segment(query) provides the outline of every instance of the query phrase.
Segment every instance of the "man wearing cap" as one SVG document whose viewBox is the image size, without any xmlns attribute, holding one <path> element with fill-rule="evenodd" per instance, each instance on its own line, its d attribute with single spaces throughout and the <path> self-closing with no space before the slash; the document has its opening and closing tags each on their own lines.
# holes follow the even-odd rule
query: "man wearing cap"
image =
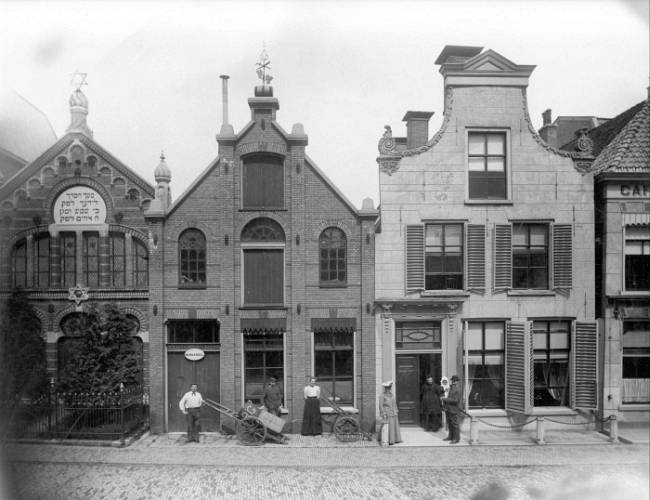
<svg viewBox="0 0 650 500">
<path fill-rule="evenodd" d="M 451 385 L 448 396 L 441 398 L 445 408 L 449 429 L 449 435 L 443 440 L 450 441 L 450 444 L 457 444 L 460 440 L 460 433 L 458 417 L 460 412 L 461 395 L 459 385 L 459 377 L 454 374 L 451 378 Z"/>
<path fill-rule="evenodd" d="M 280 416 L 280 408 L 282 404 L 283 395 L 281 387 L 277 383 L 277 379 L 274 377 L 270 377 L 269 382 L 267 386 L 264 391 L 264 396 L 263 400 L 264 404 L 269 412 L 276 416 Z"/>
<path fill-rule="evenodd" d="M 191 384 L 190 389 L 179 402 L 179 407 L 180 409 L 186 417 L 188 426 L 187 431 L 187 442 L 199 442 L 199 434 L 198 427 L 200 416 L 200 408 L 203 403 L 202 397 L 198 390 L 198 386 L 195 384 Z"/>
</svg>

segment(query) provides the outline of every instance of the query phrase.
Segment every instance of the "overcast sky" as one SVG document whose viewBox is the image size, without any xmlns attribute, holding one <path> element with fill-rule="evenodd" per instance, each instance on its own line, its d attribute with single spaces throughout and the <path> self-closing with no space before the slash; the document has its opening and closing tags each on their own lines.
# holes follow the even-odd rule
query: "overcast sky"
<svg viewBox="0 0 650 500">
<path fill-rule="evenodd" d="M 0 76 L 2 84 L 17 91 L 47 114 L 59 138 L 69 123 L 70 74 L 76 70 L 88 73 L 88 86 L 82 87 L 90 102 L 89 122 L 95 140 L 150 183 L 162 149 L 172 170 L 172 195 L 177 198 L 217 155 L 216 135 L 221 126 L 221 73 L 230 75 L 230 121 L 237 132 L 251 119 L 247 101 L 257 83 L 255 65 L 264 44 L 271 60 L 274 92 L 280 103 L 278 122 L 288 132 L 296 122 L 302 123 L 309 137 L 308 154 L 357 208 L 366 196 L 378 202 L 377 142 L 388 123 L 396 136 L 406 135 L 402 118 L 407 110 L 434 111 L 429 135 L 436 133 L 442 120 L 443 82 L 434 61 L 445 45 L 474 45 L 492 49 L 516 63 L 536 65 L 528 88 L 529 110 L 536 128 L 541 126 L 541 112 L 550 107 L 556 115 L 614 116 L 647 97 L 649 62 L 648 0 L 514 1 L 406 1 L 162 2 L 17 2 L 0 0 Z"/>
</svg>

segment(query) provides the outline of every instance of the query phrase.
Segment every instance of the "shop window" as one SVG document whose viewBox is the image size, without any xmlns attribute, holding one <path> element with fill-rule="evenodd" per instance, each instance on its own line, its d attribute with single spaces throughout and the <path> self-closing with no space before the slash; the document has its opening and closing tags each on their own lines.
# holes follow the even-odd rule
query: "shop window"
<svg viewBox="0 0 650 500">
<path fill-rule="evenodd" d="M 59 239 L 60 241 L 60 253 L 61 275 L 61 284 L 63 288 L 70 288 L 76 286 L 76 234 L 71 232 L 60 233 Z"/>
<path fill-rule="evenodd" d="M 35 286 L 41 288 L 47 288 L 50 284 L 50 235 L 47 233 L 42 233 L 37 235 L 34 241 Z"/>
<path fill-rule="evenodd" d="M 253 155 L 243 159 L 242 184 L 242 208 L 259 210 L 284 209 L 284 163 L 282 158 L 265 155 Z"/>
<path fill-rule="evenodd" d="M 179 239 L 179 285 L 187 287 L 196 286 L 201 287 L 205 287 L 206 281 L 206 239 L 203 233 L 196 229 L 188 229 L 183 232 Z"/>
<path fill-rule="evenodd" d="M 425 290 L 445 290 L 450 289 L 459 290 L 463 288 L 463 224 L 427 224 L 425 228 Z"/>
<path fill-rule="evenodd" d="M 353 405 L 353 396 L 354 336 L 352 332 L 314 332 L 314 373 L 322 390 L 322 397 L 330 398 L 338 404 Z"/>
<path fill-rule="evenodd" d="M 12 254 L 13 278 L 13 283 L 14 287 L 27 288 L 27 243 L 24 239 L 17 242 L 14 247 Z"/>
<path fill-rule="evenodd" d="M 435 322 L 415 321 L 417 322 L 396 322 L 395 327 L 395 348 L 402 350 L 418 350 L 441 349 L 441 322 Z"/>
<path fill-rule="evenodd" d="M 195 343 L 199 344 L 212 343 L 220 343 L 220 326 L 217 321 L 201 320 L 173 320 L 168 322 L 168 343 Z"/>
<path fill-rule="evenodd" d="M 650 404 L 650 321 L 624 321 L 622 345 L 623 349 L 622 367 L 623 385 L 623 395 L 622 400 L 624 404 Z"/>
<path fill-rule="evenodd" d="M 567 321 L 533 321 L 534 376 L 534 406 L 569 406 L 569 376 L 570 336 L 571 323 Z"/>
<path fill-rule="evenodd" d="M 331 286 L 344 285 L 347 281 L 347 243 L 345 234 L 342 230 L 332 227 L 324 230 L 321 234 L 319 239 L 320 257 L 320 285 Z"/>
<path fill-rule="evenodd" d="M 252 221 L 243 229 L 241 239 L 243 258 L 243 301 L 245 306 L 266 305 L 275 306 L 284 304 L 284 247 L 285 237 L 284 232 L 278 223 L 268 218 L 260 218 Z"/>
<path fill-rule="evenodd" d="M 505 399 L 505 322 L 468 322 L 467 328 L 468 374 L 468 408 L 503 408 Z"/>
<path fill-rule="evenodd" d="M 244 401 L 250 400 L 257 404 L 263 404 L 264 387 L 268 384 L 270 377 L 275 377 L 281 386 L 284 379 L 284 351 L 282 334 L 278 335 L 262 334 L 244 334 Z"/>
<path fill-rule="evenodd" d="M 644 226 L 626 226 L 625 231 L 625 290 L 631 291 L 636 290 L 645 291 L 650 290 L 650 226 L 646 225 Z"/>
<path fill-rule="evenodd" d="M 134 286 L 139 287 L 144 287 L 148 286 L 148 252 L 144 243 L 133 237 L 132 242 Z"/>
<path fill-rule="evenodd" d="M 83 233 L 83 279 L 86 286 L 91 287 L 98 287 L 99 283 L 99 234 L 94 232 L 90 233 Z"/>
<path fill-rule="evenodd" d="M 506 177 L 506 134 L 499 132 L 468 132 L 468 158 L 469 200 L 505 200 L 507 196 Z"/>
<path fill-rule="evenodd" d="M 122 233 L 110 233 L 109 238 L 109 264 L 110 286 L 113 287 L 124 287 L 126 284 L 126 244 L 125 235 Z"/>
</svg>

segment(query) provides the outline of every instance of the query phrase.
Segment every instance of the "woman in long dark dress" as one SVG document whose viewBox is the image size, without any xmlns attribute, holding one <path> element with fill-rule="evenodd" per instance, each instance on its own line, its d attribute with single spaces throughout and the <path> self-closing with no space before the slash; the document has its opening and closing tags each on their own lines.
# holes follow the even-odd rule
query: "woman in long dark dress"
<svg viewBox="0 0 650 500">
<path fill-rule="evenodd" d="M 322 435 L 322 428 L 320 410 L 320 387 L 316 385 L 316 378 L 312 377 L 308 385 L 304 389 L 304 397 L 305 401 L 303 417 L 301 434 L 306 436 L 309 435 Z"/>
</svg>

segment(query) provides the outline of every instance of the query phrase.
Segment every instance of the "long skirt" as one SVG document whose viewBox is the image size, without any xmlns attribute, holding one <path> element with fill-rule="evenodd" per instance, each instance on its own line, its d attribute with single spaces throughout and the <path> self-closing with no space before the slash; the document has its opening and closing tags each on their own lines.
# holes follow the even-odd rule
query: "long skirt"
<svg viewBox="0 0 650 500">
<path fill-rule="evenodd" d="M 305 399 L 305 403 L 303 417 L 301 433 L 303 435 L 322 435 L 322 428 L 319 399 L 314 397 Z"/>
<path fill-rule="evenodd" d="M 390 445 L 402 442 L 399 421 L 397 416 L 391 416 L 393 417 L 388 417 L 387 421 L 382 425 L 384 433 L 387 428 L 388 435 L 388 444 Z"/>
</svg>

